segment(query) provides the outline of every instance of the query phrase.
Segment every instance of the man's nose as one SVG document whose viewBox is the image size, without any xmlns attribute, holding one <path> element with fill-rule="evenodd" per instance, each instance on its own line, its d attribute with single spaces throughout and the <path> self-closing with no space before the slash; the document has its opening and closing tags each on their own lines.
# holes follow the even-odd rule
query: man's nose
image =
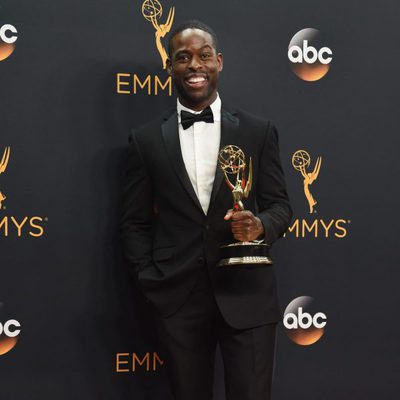
<svg viewBox="0 0 400 400">
<path fill-rule="evenodd" d="M 196 70 L 197 70 L 202 67 L 202 65 L 201 61 L 197 56 L 193 56 L 191 59 L 189 66 L 189 68 Z"/>
</svg>

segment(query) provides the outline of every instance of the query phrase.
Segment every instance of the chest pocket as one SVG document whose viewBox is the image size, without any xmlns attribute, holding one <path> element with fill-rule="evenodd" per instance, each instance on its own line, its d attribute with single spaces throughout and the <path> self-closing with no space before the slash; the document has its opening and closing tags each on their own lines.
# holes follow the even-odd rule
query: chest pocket
<svg viewBox="0 0 400 400">
<path fill-rule="evenodd" d="M 156 261 L 160 261 L 167 260 L 172 258 L 175 250 L 175 246 L 171 246 L 167 247 L 157 248 L 153 249 L 153 260 Z"/>
</svg>

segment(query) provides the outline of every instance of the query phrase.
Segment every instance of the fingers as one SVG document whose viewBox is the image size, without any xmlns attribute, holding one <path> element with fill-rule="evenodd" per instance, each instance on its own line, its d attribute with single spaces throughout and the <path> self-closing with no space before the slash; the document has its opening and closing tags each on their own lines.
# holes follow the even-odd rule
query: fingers
<svg viewBox="0 0 400 400">
<path fill-rule="evenodd" d="M 249 232 L 245 233 L 241 232 L 243 233 L 234 233 L 233 235 L 236 240 L 243 241 L 249 241 L 253 240 L 255 235 L 254 234 Z"/>
<path fill-rule="evenodd" d="M 224 220 L 230 220 L 232 218 L 233 214 L 234 214 L 232 209 L 229 209 L 224 217 Z"/>
<path fill-rule="evenodd" d="M 251 227 L 256 225 L 255 220 L 249 218 L 240 220 L 233 220 L 233 217 L 232 220 L 231 224 L 232 228 L 241 227 L 245 228 L 247 227 Z"/>
<path fill-rule="evenodd" d="M 229 209 L 226 214 L 224 218 L 224 220 L 241 221 L 250 221 L 255 218 L 254 217 L 253 213 L 250 211 L 233 211 L 233 209 Z"/>
<path fill-rule="evenodd" d="M 257 227 L 254 221 L 246 216 L 246 219 L 241 219 L 234 221 L 232 219 L 231 226 L 231 230 L 235 239 L 241 241 L 249 241 L 253 239 L 253 238 L 257 236 L 255 232 Z"/>
<path fill-rule="evenodd" d="M 252 212 L 247 210 L 243 211 L 238 211 L 234 212 L 231 208 L 227 213 L 224 218 L 226 221 L 231 220 L 231 230 L 235 239 L 241 241 L 250 241 L 256 239 L 259 235 L 263 233 L 263 229 L 260 221 Z"/>
<path fill-rule="evenodd" d="M 232 219 L 234 221 L 239 221 L 243 220 L 250 219 L 254 218 L 254 214 L 250 211 L 246 210 L 244 211 L 238 211 L 233 214 Z"/>
<path fill-rule="evenodd" d="M 234 238 L 238 241 L 243 242 L 247 242 L 251 241 L 251 239 L 245 236 L 241 235 L 234 235 Z"/>
<path fill-rule="evenodd" d="M 249 211 L 241 211 L 243 212 L 238 212 L 233 215 L 232 218 L 231 226 L 233 234 L 234 233 L 244 233 L 246 234 L 256 228 L 257 224 L 254 215 Z"/>
<path fill-rule="evenodd" d="M 256 235 L 253 227 L 247 226 L 249 227 L 232 227 L 232 232 L 235 239 L 242 241 L 248 241 L 253 239 Z"/>
<path fill-rule="evenodd" d="M 235 226 L 231 225 L 231 227 L 232 233 L 237 234 L 246 234 L 250 233 L 254 230 L 255 226 L 256 225 L 237 225 Z"/>
</svg>

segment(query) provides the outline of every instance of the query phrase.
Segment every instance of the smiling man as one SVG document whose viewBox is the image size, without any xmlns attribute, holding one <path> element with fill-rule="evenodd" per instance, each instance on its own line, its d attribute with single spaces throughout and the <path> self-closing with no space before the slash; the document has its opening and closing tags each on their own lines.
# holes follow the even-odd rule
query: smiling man
<svg viewBox="0 0 400 400">
<path fill-rule="evenodd" d="M 217 84 L 219 72 L 222 71 L 222 53 L 217 53 L 216 44 L 216 36 L 212 31 L 208 32 L 201 29 L 192 27 L 179 32 L 173 32 L 170 41 L 169 48 L 170 58 L 167 62 L 168 73 L 172 75 L 175 87 L 179 95 L 179 100 L 184 106 L 200 112 L 214 102 L 217 98 Z"/>
<path fill-rule="evenodd" d="M 274 357 L 276 325 L 280 318 L 275 279 L 274 267 L 265 265 L 255 268 L 219 268 L 220 246 L 235 241 L 249 241 L 262 238 L 270 245 L 284 234 L 289 225 L 292 213 L 285 187 L 284 176 L 279 158 L 278 137 L 275 127 L 268 121 L 240 110 L 228 108 L 222 102 L 217 91 L 218 76 L 223 66 L 223 56 L 219 53 L 216 35 L 210 27 L 198 21 L 190 21 L 175 29 L 169 39 L 168 73 L 172 76 L 178 95 L 176 108 L 133 132 L 128 159 L 121 226 L 121 232 L 125 251 L 129 264 L 145 295 L 154 307 L 159 337 L 174 398 L 178 400 L 212 400 L 215 352 L 219 343 L 224 364 L 226 396 L 228 400 L 270 400 Z M 239 146 L 253 162 L 253 188 L 245 202 L 246 211 L 232 212 L 232 193 L 223 180 L 223 175 L 217 166 L 218 150 L 229 144 Z"/>
</svg>

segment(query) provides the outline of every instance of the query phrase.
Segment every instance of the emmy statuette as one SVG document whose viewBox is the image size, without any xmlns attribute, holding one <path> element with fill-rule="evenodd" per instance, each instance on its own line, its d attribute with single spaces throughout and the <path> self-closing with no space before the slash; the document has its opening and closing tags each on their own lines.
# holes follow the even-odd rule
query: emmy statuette
<svg viewBox="0 0 400 400">
<path fill-rule="evenodd" d="M 238 147 L 234 145 L 227 145 L 220 151 L 218 159 L 219 166 L 224 174 L 226 183 L 232 191 L 233 201 L 233 212 L 244 211 L 244 206 L 242 200 L 248 197 L 252 184 L 252 161 L 250 156 L 247 183 L 245 177 L 246 163 L 246 159 L 242 150 Z M 272 261 L 269 255 L 269 248 L 271 247 L 262 240 L 256 240 L 249 242 L 235 242 L 221 247 L 222 258 L 218 264 L 218 267 L 242 267 L 258 265 L 271 265 Z M 234 176 L 234 183 L 232 183 L 228 176 Z"/>
</svg>

